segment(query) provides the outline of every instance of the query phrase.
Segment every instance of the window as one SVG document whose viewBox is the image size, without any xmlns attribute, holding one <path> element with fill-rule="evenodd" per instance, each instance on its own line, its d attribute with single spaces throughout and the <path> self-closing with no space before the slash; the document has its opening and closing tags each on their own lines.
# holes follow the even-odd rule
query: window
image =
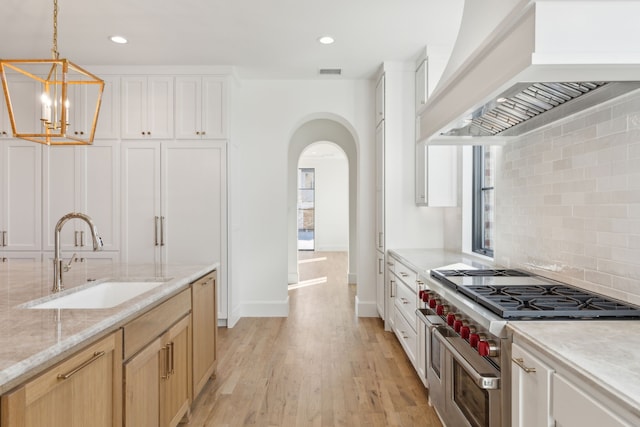
<svg viewBox="0 0 640 427">
<path fill-rule="evenodd" d="M 486 146 L 475 146 L 473 153 L 473 196 L 472 237 L 472 251 L 491 257 L 493 257 L 494 245 L 495 203 L 495 188 L 496 159 L 497 151 L 496 147 Z"/>
<path fill-rule="evenodd" d="M 298 213 L 297 217 L 298 227 L 298 250 L 309 250 L 313 251 L 315 248 L 315 168 L 299 168 L 298 173 Z"/>
</svg>

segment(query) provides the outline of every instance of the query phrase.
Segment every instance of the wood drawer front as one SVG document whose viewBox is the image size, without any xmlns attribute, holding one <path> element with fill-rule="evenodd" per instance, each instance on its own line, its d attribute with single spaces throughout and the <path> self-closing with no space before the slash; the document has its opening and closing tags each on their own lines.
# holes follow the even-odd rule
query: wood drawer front
<svg viewBox="0 0 640 427">
<path fill-rule="evenodd" d="M 185 290 L 153 309 L 124 326 L 124 360 L 128 359 L 172 326 L 178 320 L 191 310 L 191 288 Z"/>
<path fill-rule="evenodd" d="M 29 405 L 61 384 L 61 380 L 57 376 L 68 374 L 75 371 L 79 372 L 78 368 L 94 363 L 103 363 L 112 364 L 109 355 L 113 356 L 115 351 L 119 346 L 115 339 L 119 338 L 119 333 L 114 333 L 82 350 L 46 372 L 35 379 L 30 381 L 25 385 L 26 399 L 26 405 Z M 104 352 L 104 356 L 99 356 L 100 352 Z M 104 379 L 110 381 L 110 379 Z"/>
<path fill-rule="evenodd" d="M 411 362 L 415 368 L 416 363 L 417 345 L 417 334 L 410 326 L 405 318 L 398 308 L 396 307 L 394 311 L 395 322 L 394 323 L 394 327 L 396 335 Z"/>
<path fill-rule="evenodd" d="M 395 305 L 397 308 L 403 315 L 415 333 L 417 329 L 417 317 L 415 313 L 417 306 L 417 298 L 414 291 L 401 282 L 397 283 L 397 284 L 397 291 L 395 301 Z"/>
</svg>

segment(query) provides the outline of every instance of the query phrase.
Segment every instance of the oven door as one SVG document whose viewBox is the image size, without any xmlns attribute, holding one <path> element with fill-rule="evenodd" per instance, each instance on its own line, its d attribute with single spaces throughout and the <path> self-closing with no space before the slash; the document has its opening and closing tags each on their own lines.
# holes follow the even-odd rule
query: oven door
<svg viewBox="0 0 640 427">
<path fill-rule="evenodd" d="M 445 399 L 446 424 L 454 426 L 489 427 L 501 427 L 501 408 L 500 371 L 479 355 L 461 337 L 447 335 L 453 335 L 446 327 L 437 327 L 433 334 L 435 339 L 444 350 L 444 372 L 442 376 L 445 386 L 444 401 Z"/>
<path fill-rule="evenodd" d="M 436 410 L 441 419 L 445 419 L 445 408 L 444 403 L 445 391 L 443 379 L 444 369 L 444 349 L 435 338 L 433 332 L 436 328 L 444 323 L 439 316 L 431 315 L 423 315 L 421 318 L 425 324 L 425 368 L 429 392 L 429 402 Z"/>
</svg>

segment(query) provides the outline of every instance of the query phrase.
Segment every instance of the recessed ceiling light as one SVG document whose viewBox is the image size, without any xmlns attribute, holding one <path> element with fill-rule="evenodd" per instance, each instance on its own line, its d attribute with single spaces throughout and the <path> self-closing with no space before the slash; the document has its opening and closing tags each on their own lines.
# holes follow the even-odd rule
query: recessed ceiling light
<svg viewBox="0 0 640 427">
<path fill-rule="evenodd" d="M 334 43 L 334 38 L 330 36 L 323 36 L 317 39 L 321 44 L 325 44 L 326 45 Z"/>
<path fill-rule="evenodd" d="M 119 44 L 124 44 L 128 43 L 128 40 L 125 38 L 121 36 L 110 36 L 109 39 L 113 42 Z"/>
</svg>

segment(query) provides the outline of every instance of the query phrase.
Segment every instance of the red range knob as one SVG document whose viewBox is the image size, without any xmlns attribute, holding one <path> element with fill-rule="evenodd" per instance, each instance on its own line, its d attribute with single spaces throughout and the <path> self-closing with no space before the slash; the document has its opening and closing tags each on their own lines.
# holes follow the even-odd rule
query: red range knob
<svg viewBox="0 0 640 427">
<path fill-rule="evenodd" d="M 429 301 L 429 308 L 434 309 L 435 309 L 438 304 L 439 301 L 436 299 L 430 298 Z"/>
<path fill-rule="evenodd" d="M 462 325 L 459 332 L 462 339 L 469 339 L 470 335 L 470 327 L 466 325 Z"/>
<path fill-rule="evenodd" d="M 425 290 L 424 292 L 424 290 L 420 290 L 418 294 L 418 298 L 421 299 L 423 299 L 424 295 Z"/>
<path fill-rule="evenodd" d="M 449 310 L 449 307 L 446 305 L 444 304 L 440 304 L 436 306 L 436 314 L 440 316 L 447 314 Z"/>
<path fill-rule="evenodd" d="M 452 327 L 457 319 L 457 316 L 453 313 L 448 313 L 446 318 L 447 324 Z"/>
<path fill-rule="evenodd" d="M 422 300 L 424 303 L 428 303 L 430 299 L 431 294 L 427 291 L 424 291 L 422 296 Z"/>
<path fill-rule="evenodd" d="M 453 325 L 454 330 L 456 333 L 460 333 L 461 329 L 466 322 L 462 320 L 459 319 L 455 321 Z"/>
<path fill-rule="evenodd" d="M 475 333 L 470 333 L 469 338 L 469 343 L 471 347 L 476 348 L 478 347 L 478 343 L 479 343 L 482 337 L 481 338 L 481 334 Z"/>
<path fill-rule="evenodd" d="M 478 353 L 482 356 L 490 356 L 492 357 L 497 356 L 497 347 L 493 341 L 489 340 L 481 340 L 478 344 Z"/>
</svg>

